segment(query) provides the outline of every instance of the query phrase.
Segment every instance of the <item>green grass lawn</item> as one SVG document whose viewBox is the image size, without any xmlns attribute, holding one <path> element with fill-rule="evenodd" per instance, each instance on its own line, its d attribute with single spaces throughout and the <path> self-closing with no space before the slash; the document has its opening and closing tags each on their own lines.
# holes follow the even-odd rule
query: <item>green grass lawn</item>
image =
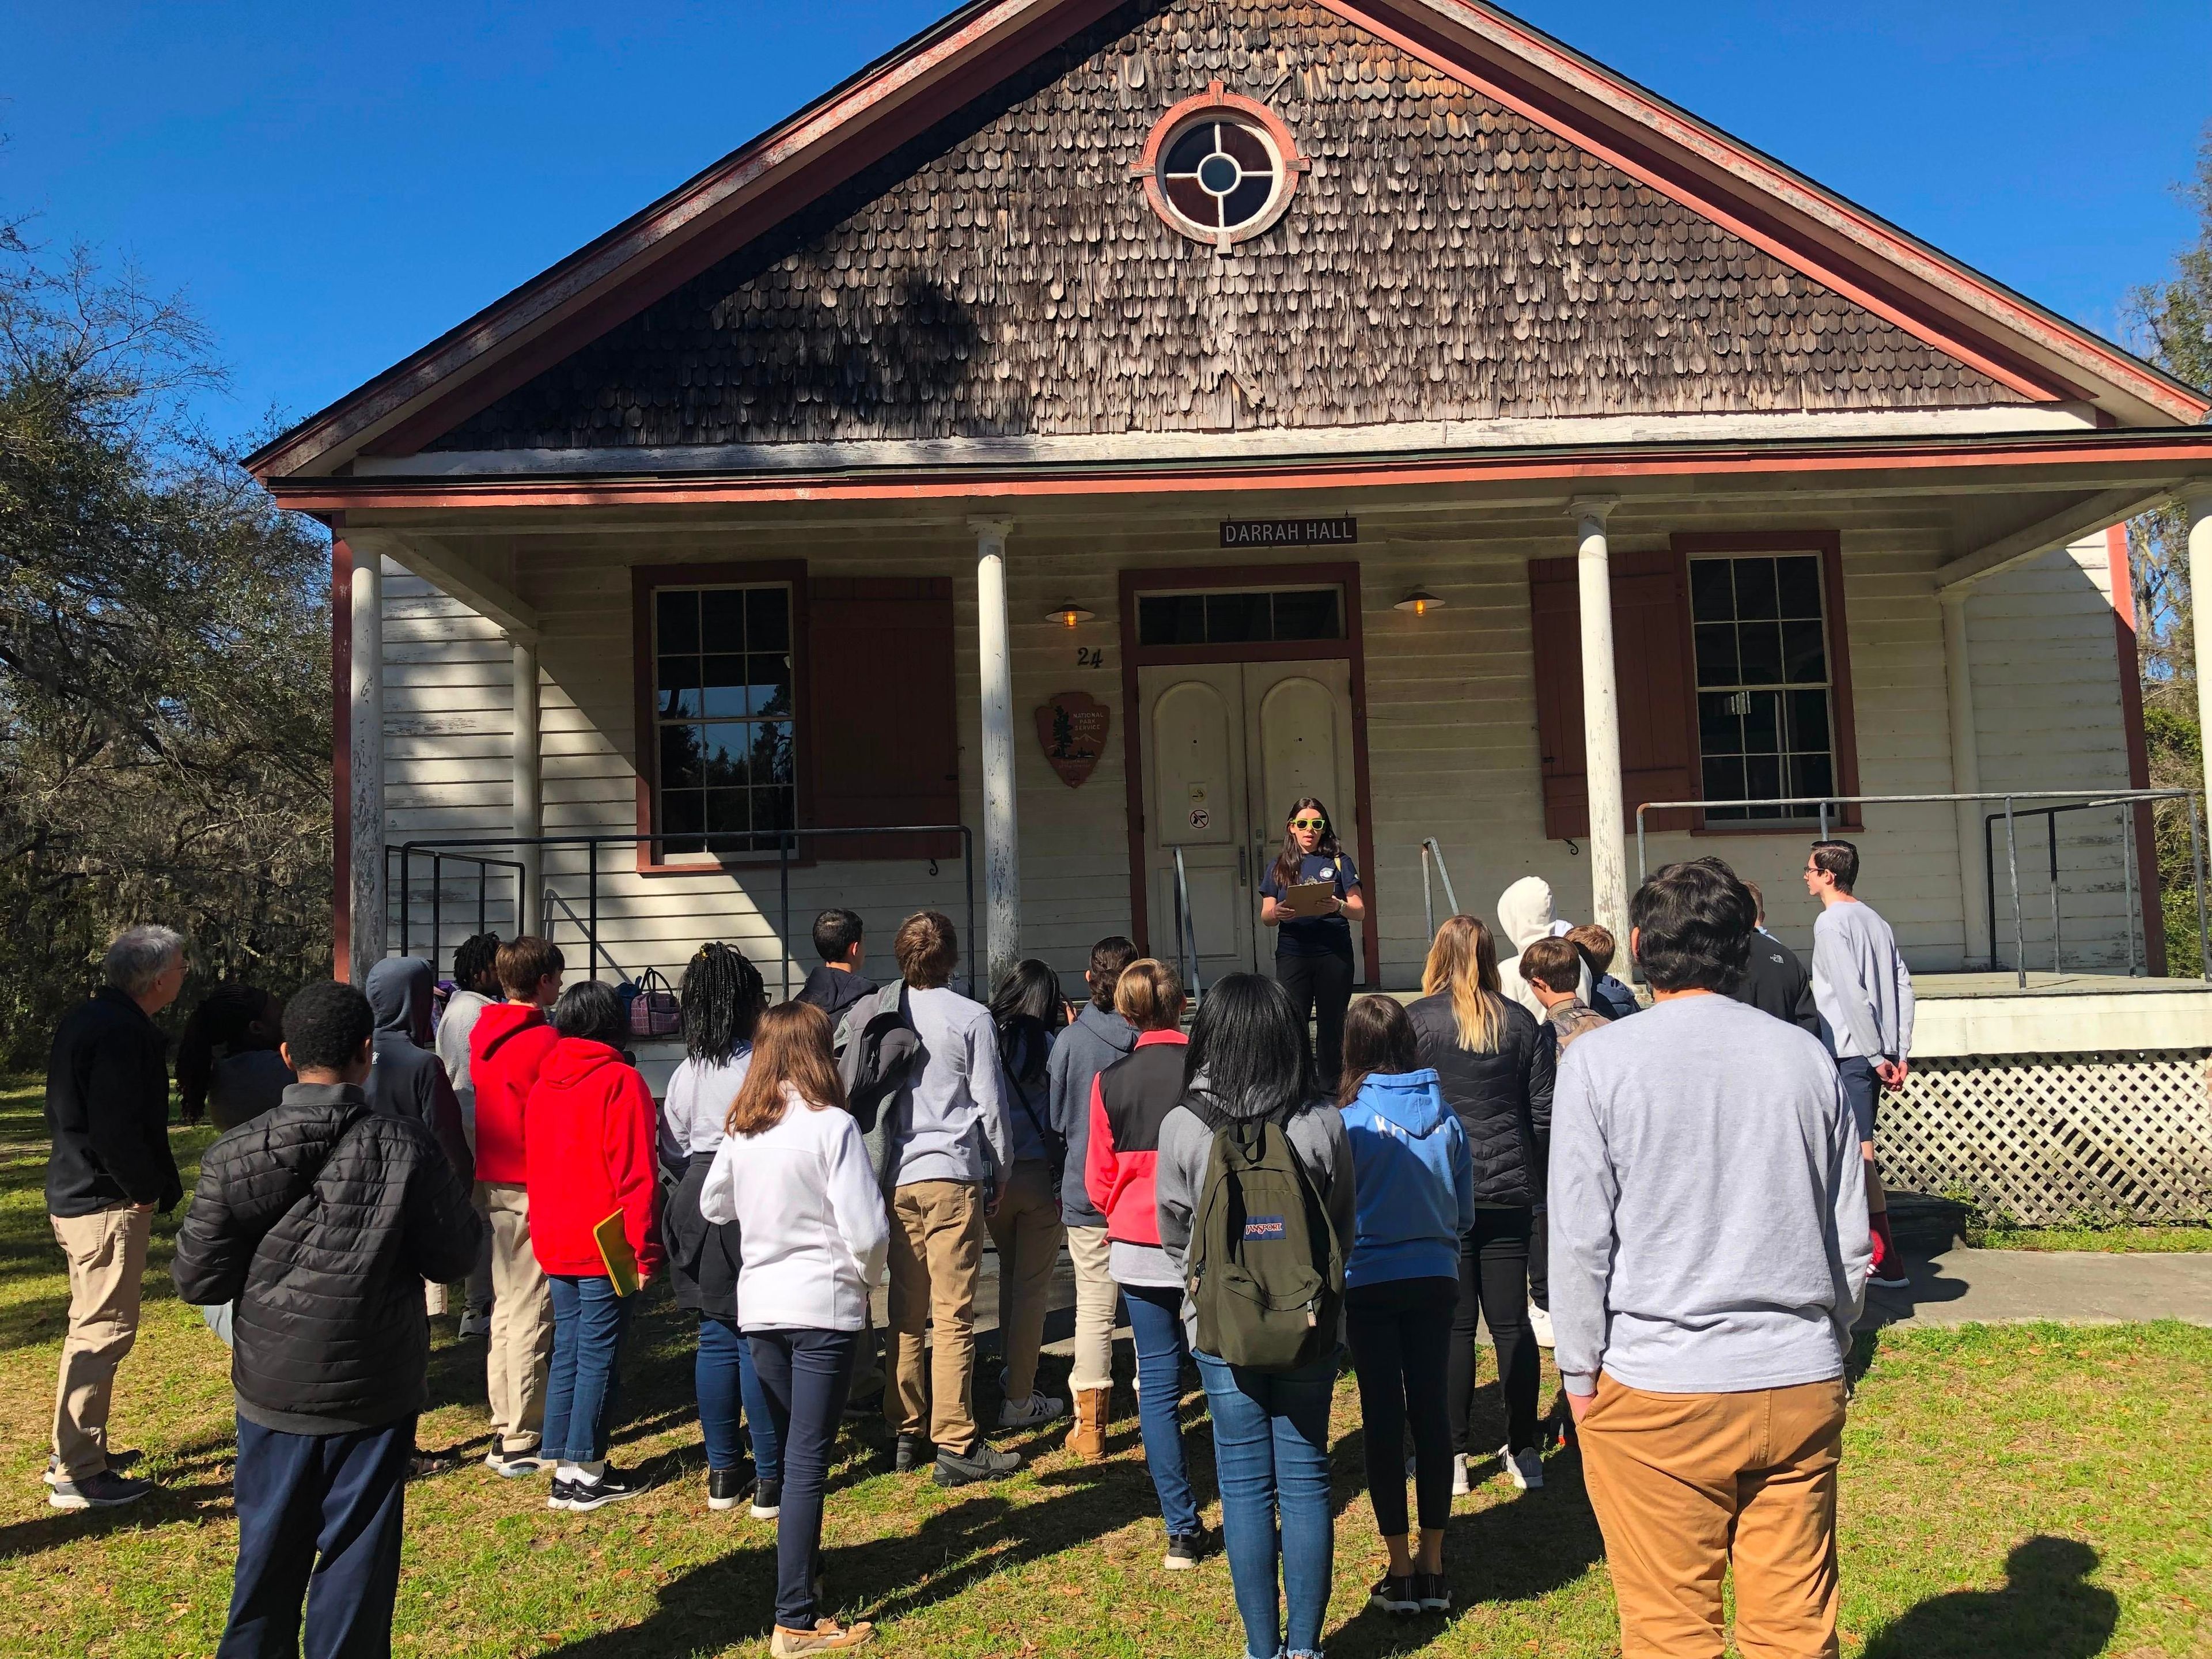
<svg viewBox="0 0 2212 1659">
<path fill-rule="evenodd" d="M 2211 1651 L 2212 1330 L 2159 1327 L 1968 1328 L 1868 1339 L 1843 1470 L 1844 1651 L 1887 1659 L 2085 1659 L 2087 1655 L 2198 1656 Z M 763 1650 L 773 1583 L 773 1527 L 706 1510 L 686 1332 L 664 1302 L 641 1320 L 616 1456 L 664 1482 L 635 1503 L 585 1517 L 546 1511 L 542 1482 L 507 1484 L 481 1468 L 482 1349 L 441 1329 L 421 1445 L 450 1455 L 412 1486 L 396 1648 L 402 1654 L 657 1659 Z M 143 1448 L 162 1493 L 132 1510 L 86 1515 L 51 1511 L 40 1485 L 65 1286 L 40 1196 L 45 1148 L 33 1093 L 0 1094 L 0 1654 L 151 1656 L 209 1652 L 222 1630 L 236 1536 L 228 1504 L 233 1433 L 225 1350 L 170 1291 L 167 1268 L 174 1218 L 157 1226 L 143 1334 L 118 1382 L 117 1443 Z M 1243 1651 L 1225 1568 L 1217 1557 L 1194 1575 L 1165 1575 L 1154 1503 L 1126 1397 L 1109 1463 L 1085 1467 L 1057 1450 L 1060 1431 L 1018 1441 L 1036 1464 L 1004 1486 L 957 1492 L 876 1472 L 873 1429 L 848 1436 L 828 1514 L 828 1571 L 842 1611 L 879 1620 L 878 1651 L 946 1659 L 1019 1655 L 1233 1656 Z M 1474 1495 L 1459 1503 L 1447 1548 L 1460 1608 L 1448 1620 L 1399 1622 L 1364 1611 L 1364 1589 L 1384 1560 L 1363 1491 L 1354 1394 L 1347 1378 L 1334 1413 L 1339 1547 L 1328 1650 L 1338 1659 L 1413 1653 L 1596 1658 L 1619 1650 L 1599 1538 L 1571 1456 L 1554 1455 L 1546 1491 L 1519 1495 L 1486 1459 Z M 1194 1472 L 1215 1525 L 1203 1407 L 1187 1415 Z M 1480 1444 L 1504 1437 L 1493 1394 Z M 179 1157 L 195 1158 L 207 1135 L 179 1132 Z"/>
<path fill-rule="evenodd" d="M 2201 1253 L 2212 1251 L 2212 1226 L 2178 1225 L 2088 1226 L 2027 1229 L 1968 1227 L 1965 1238 L 1970 1248 L 2040 1251 L 2076 1251 L 2110 1254 L 2147 1253 Z"/>
</svg>

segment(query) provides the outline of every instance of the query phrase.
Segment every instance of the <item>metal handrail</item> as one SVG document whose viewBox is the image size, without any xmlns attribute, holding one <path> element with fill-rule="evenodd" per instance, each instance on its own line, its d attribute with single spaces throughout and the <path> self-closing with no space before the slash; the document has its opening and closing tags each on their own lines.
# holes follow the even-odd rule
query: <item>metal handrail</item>
<svg viewBox="0 0 2212 1659">
<path fill-rule="evenodd" d="M 1827 836 L 1830 805 L 1954 805 L 1993 801 L 2003 802 L 2013 905 L 2015 957 L 2020 989 L 2027 987 L 2023 920 L 2019 884 L 2015 805 L 2020 801 L 2049 800 L 2081 803 L 2083 807 L 2100 810 L 2175 799 L 2187 800 L 2190 807 L 2191 872 L 2197 913 L 2202 977 L 2212 983 L 2212 924 L 2209 922 L 2203 842 L 2196 792 L 2188 789 L 1990 791 L 1933 794 L 1803 797 L 1647 802 L 1636 806 L 1639 884 L 1648 868 L 1646 812 L 1653 811 L 1767 807 L 1817 807 L 1822 839 Z"/>
<path fill-rule="evenodd" d="M 1200 965 L 1182 848 L 1174 848 L 1176 878 L 1176 923 L 1177 950 L 1182 960 L 1184 980 L 1194 1007 L 1203 995 Z"/>
<path fill-rule="evenodd" d="M 416 855 L 436 859 L 459 856 L 453 850 L 477 848 L 585 848 L 586 858 L 586 937 L 597 949 L 599 910 L 599 853 L 603 846 L 660 846 L 672 841 L 696 842 L 710 853 L 717 843 L 752 842 L 758 833 L 775 836 L 781 902 L 779 941 L 783 998 L 791 996 L 790 860 L 794 844 L 801 839 L 830 836 L 960 836 L 962 848 L 968 947 L 964 990 L 972 997 L 975 989 L 975 964 L 982 948 L 976 933 L 973 830 L 964 823 L 806 828 L 758 832 L 603 833 L 532 836 L 482 836 L 407 842 L 396 849 L 401 863 L 401 951 L 408 954 L 412 908 L 404 898 L 411 885 L 411 859 Z M 725 871 L 768 867 L 764 862 L 720 866 Z M 749 845 L 730 848 L 734 853 L 751 853 L 759 849 Z M 591 976 L 598 978 L 597 956 L 591 959 Z"/>
<path fill-rule="evenodd" d="M 449 861 L 478 866 L 477 907 L 477 933 L 488 933 L 488 882 L 481 872 L 496 868 L 514 871 L 516 883 L 516 913 L 520 916 L 526 867 L 520 861 L 483 857 L 462 853 L 432 852 L 431 856 L 431 966 L 434 976 L 442 932 L 442 863 Z M 407 954 L 408 930 L 403 898 L 402 954 Z M 386 847 L 387 881 L 391 860 L 403 849 Z M 403 896 L 408 891 L 403 882 Z"/>
<path fill-rule="evenodd" d="M 549 887 L 544 891 L 543 902 L 558 908 L 585 938 L 587 947 L 587 962 L 592 964 L 592 978 L 597 978 L 596 961 L 603 959 L 619 983 L 629 981 L 630 976 L 592 933 L 588 932 L 570 902 L 556 890 Z M 546 938 L 551 939 L 551 928 L 548 926 Z"/>
<path fill-rule="evenodd" d="M 2017 816 L 2045 819 L 2053 933 L 2053 973 L 2063 972 L 2063 923 L 2060 897 L 2057 817 L 2066 812 L 2111 810 L 2117 804 L 2121 815 L 2129 975 L 2135 977 L 2136 966 L 2137 889 L 2134 817 L 2139 802 L 2099 800 L 2026 811 Z M 1984 815 L 1985 902 L 1992 940 L 1996 933 L 1996 903 L 1992 837 L 1995 825 L 2006 817 L 2002 812 Z M 2148 970 L 2148 942 L 2145 938 L 2144 964 Z"/>
<path fill-rule="evenodd" d="M 1425 915 L 1427 936 L 1433 940 L 1437 929 L 1433 909 L 1430 862 L 1433 859 L 1437 878 L 1441 881 L 1446 902 L 1451 914 L 1460 914 L 1455 896 L 1439 843 L 1435 837 L 1424 839 L 1420 845 Z"/>
</svg>

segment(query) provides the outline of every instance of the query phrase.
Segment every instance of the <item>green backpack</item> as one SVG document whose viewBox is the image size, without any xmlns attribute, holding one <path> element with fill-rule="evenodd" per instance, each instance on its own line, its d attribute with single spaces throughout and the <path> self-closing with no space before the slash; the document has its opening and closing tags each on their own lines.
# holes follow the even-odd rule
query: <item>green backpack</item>
<svg viewBox="0 0 2212 1659">
<path fill-rule="evenodd" d="M 1188 1267 L 1199 1349 L 1236 1366 L 1285 1372 L 1314 1363 L 1334 1349 L 1344 1284 L 1344 1255 L 1333 1222 L 1281 1123 L 1272 1118 L 1237 1122 L 1209 1113 L 1206 1119 L 1215 1133 L 1194 1222 Z"/>
</svg>

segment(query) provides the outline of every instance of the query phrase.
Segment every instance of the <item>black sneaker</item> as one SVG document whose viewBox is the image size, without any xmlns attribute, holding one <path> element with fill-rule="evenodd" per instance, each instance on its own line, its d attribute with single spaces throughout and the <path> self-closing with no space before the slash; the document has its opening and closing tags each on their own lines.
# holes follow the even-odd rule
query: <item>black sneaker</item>
<svg viewBox="0 0 2212 1659">
<path fill-rule="evenodd" d="M 106 1454 L 106 1468 L 109 1473 L 125 1474 L 142 1460 L 143 1453 L 137 1449 L 112 1449 Z M 43 1479 L 46 1485 L 52 1488 L 63 1480 L 58 1457 L 50 1455 Z"/>
<path fill-rule="evenodd" d="M 1167 1571 L 1189 1571 L 1196 1568 L 1207 1553 L 1207 1540 L 1202 1533 L 1170 1537 L 1163 1566 Z"/>
<path fill-rule="evenodd" d="M 1020 1469 L 1023 1461 L 1018 1454 L 995 1449 L 979 1440 L 971 1452 L 963 1455 L 939 1449 L 935 1459 L 934 1479 L 940 1486 L 953 1487 L 1008 1478 Z"/>
<path fill-rule="evenodd" d="M 1449 1580 L 1443 1573 L 1417 1573 L 1413 1577 L 1413 1585 L 1421 1609 L 1425 1612 L 1449 1612 L 1451 1604 Z"/>
<path fill-rule="evenodd" d="M 896 1473 L 910 1473 L 930 1461 L 933 1453 L 929 1443 L 919 1435 L 902 1433 L 896 1437 L 893 1456 L 893 1468 Z"/>
<path fill-rule="evenodd" d="M 59 1510 L 74 1510 L 122 1506 L 141 1500 L 156 1489 L 151 1481 L 118 1474 L 110 1468 L 76 1483 L 58 1478 L 51 1487 L 48 1501 L 51 1507 Z"/>
<path fill-rule="evenodd" d="M 542 1458 L 536 1450 L 509 1453 L 495 1445 L 489 1449 L 483 1461 L 485 1465 L 503 1478 L 511 1480 L 532 1477 L 550 1471 L 554 1466 L 550 1461 Z"/>
<path fill-rule="evenodd" d="M 570 1481 L 566 1507 L 573 1512 L 586 1512 L 636 1496 L 647 1489 L 648 1483 L 622 1473 L 609 1465 L 599 1480 L 580 1479 Z"/>
<path fill-rule="evenodd" d="M 710 1510 L 725 1511 L 736 1508 L 755 1488 L 755 1476 L 750 1468 L 741 1465 L 726 1468 L 709 1470 L 708 1486 L 708 1505 Z"/>
<path fill-rule="evenodd" d="M 780 1516 L 781 1480 L 761 1480 L 754 1487 L 750 1514 L 753 1518 L 762 1520 L 776 1520 Z"/>
<path fill-rule="evenodd" d="M 556 1474 L 550 1483 L 547 1504 L 549 1510 L 565 1510 L 571 1506 L 575 1483 Z"/>
<path fill-rule="evenodd" d="M 1370 1604 L 1375 1608 L 1394 1615 L 1414 1614 L 1421 1611 L 1421 1603 L 1416 1590 L 1416 1577 L 1413 1574 L 1399 1578 L 1387 1573 L 1370 1588 Z"/>
</svg>

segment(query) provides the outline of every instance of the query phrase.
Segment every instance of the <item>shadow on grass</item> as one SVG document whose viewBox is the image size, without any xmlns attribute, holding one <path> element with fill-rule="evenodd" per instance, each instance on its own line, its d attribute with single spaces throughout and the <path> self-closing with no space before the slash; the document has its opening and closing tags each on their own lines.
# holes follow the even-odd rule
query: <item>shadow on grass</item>
<svg viewBox="0 0 2212 1659">
<path fill-rule="evenodd" d="M 2118 1623 L 2119 1607 L 2115 1595 L 2087 1581 L 2100 1560 L 2093 1547 L 2076 1540 L 2038 1534 L 2014 1547 L 2007 1559 L 2008 1585 L 1996 1592 L 1955 1591 L 1928 1599 L 1877 1631 L 1864 1650 L 1864 1659 L 2090 1659 L 2105 1652 Z"/>
</svg>

